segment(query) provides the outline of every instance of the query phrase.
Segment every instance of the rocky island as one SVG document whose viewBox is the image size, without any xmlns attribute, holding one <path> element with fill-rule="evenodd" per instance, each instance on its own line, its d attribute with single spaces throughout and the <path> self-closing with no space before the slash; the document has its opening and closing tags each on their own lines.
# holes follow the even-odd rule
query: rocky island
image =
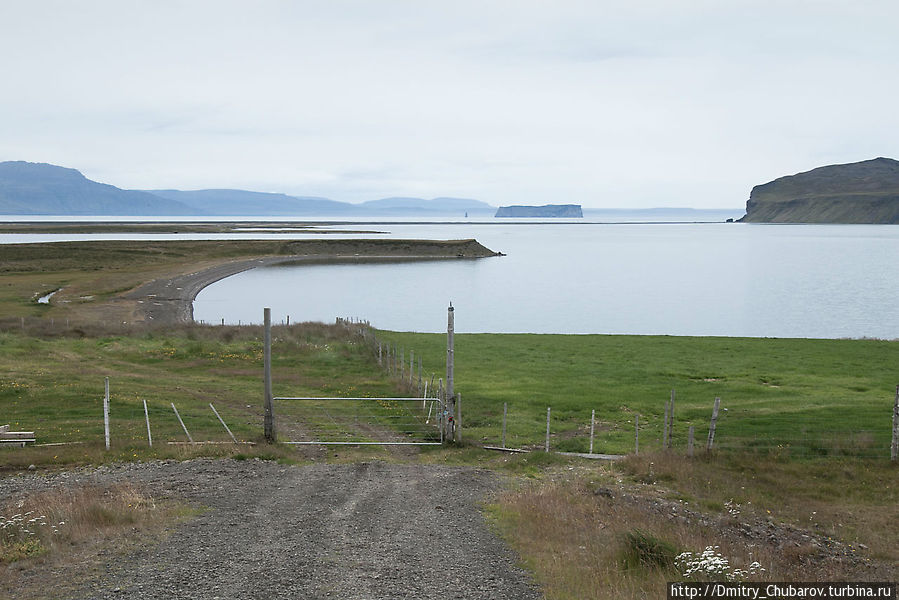
<svg viewBox="0 0 899 600">
<path fill-rule="evenodd" d="M 825 166 L 791 176 L 782 177 L 753 188 L 746 206 L 746 214 L 740 222 L 800 223 L 892 224 L 899 224 L 899 161 L 883 157 L 855 163 Z"/>
<path fill-rule="evenodd" d="M 501 218 L 507 217 L 544 218 L 583 218 L 582 206 L 573 204 L 567 204 L 565 205 L 523 206 L 507 206 L 499 207 L 494 217 Z"/>
</svg>

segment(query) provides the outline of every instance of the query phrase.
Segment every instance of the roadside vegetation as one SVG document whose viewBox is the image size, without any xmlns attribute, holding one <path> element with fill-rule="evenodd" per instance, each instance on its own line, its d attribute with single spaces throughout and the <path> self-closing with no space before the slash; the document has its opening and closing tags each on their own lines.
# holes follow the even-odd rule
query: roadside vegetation
<svg viewBox="0 0 899 600">
<path fill-rule="evenodd" d="M 895 581 L 899 571 L 899 554 L 893 541 L 899 536 L 899 493 L 895 467 L 886 460 L 838 459 L 780 460 L 728 453 L 692 460 L 669 453 L 656 453 L 615 463 L 585 465 L 583 460 L 557 458 L 531 478 L 520 480 L 488 506 L 487 513 L 496 530 L 517 550 L 551 599 L 633 599 L 666 597 L 666 581 Z M 541 453 L 509 459 L 519 463 Z"/>
</svg>

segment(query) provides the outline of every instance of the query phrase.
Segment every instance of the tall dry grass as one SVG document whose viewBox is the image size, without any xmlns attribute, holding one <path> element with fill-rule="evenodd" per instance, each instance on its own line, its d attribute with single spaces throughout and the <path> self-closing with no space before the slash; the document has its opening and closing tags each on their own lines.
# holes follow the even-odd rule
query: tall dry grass
<svg viewBox="0 0 899 600">
<path fill-rule="evenodd" d="M 757 510 L 752 503 L 774 493 L 764 485 L 752 492 L 731 466 L 710 461 L 690 464 L 681 457 L 645 456 L 622 466 L 553 468 L 538 479 L 502 493 L 487 510 L 494 525 L 519 553 L 528 569 L 532 570 L 549 599 L 633 599 L 666 596 L 666 582 L 684 580 L 683 570 L 672 565 L 672 557 L 684 552 L 700 553 L 708 547 L 730 563 L 726 573 L 748 581 L 811 581 L 854 580 L 896 576 L 895 562 L 876 562 L 854 553 L 859 541 L 851 546 L 846 542 L 840 551 L 824 551 L 821 541 L 829 537 L 818 524 L 810 523 L 806 534 L 795 524 L 768 523 L 767 509 Z M 864 528 L 870 558 L 877 558 L 871 545 L 896 539 L 883 534 L 895 527 L 875 519 Z M 818 501 L 826 513 L 861 510 L 863 514 L 873 513 L 864 496 L 851 503 L 836 497 L 829 503 Z M 778 493 L 786 496 L 812 485 L 794 474 L 791 480 L 786 471 L 793 463 L 783 464 Z M 725 574 L 700 573 L 692 578 L 704 580 L 725 579 Z M 765 571 L 738 575 L 735 569 L 747 570 L 756 561 Z"/>
<path fill-rule="evenodd" d="M 158 505 L 154 499 L 130 484 L 116 484 L 109 486 L 85 486 L 50 490 L 6 500 L 0 508 L 0 564 L 63 551 L 70 547 L 118 536 L 148 524 L 160 522 L 172 514 L 173 508 L 170 504 Z"/>
</svg>

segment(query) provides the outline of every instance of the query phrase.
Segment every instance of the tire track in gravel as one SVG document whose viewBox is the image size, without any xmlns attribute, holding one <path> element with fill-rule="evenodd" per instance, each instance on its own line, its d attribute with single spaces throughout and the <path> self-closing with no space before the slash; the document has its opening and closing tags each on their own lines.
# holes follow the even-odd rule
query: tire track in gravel
<svg viewBox="0 0 899 600">
<path fill-rule="evenodd" d="M 499 486 L 499 478 L 489 471 L 474 468 L 372 463 L 288 467 L 264 461 L 199 460 L 104 467 L 78 478 L 82 482 L 133 481 L 153 496 L 184 498 L 209 508 L 197 517 L 177 527 L 164 542 L 124 557 L 108 557 L 97 576 L 69 599 L 133 598 L 141 600 L 183 598 L 206 600 L 232 598 L 312 599 L 337 598 L 355 599 L 542 598 L 526 573 L 516 566 L 517 558 L 487 527 L 480 511 L 481 503 Z M 0 491 L 7 491 L 9 479 L 0 482 Z"/>
</svg>

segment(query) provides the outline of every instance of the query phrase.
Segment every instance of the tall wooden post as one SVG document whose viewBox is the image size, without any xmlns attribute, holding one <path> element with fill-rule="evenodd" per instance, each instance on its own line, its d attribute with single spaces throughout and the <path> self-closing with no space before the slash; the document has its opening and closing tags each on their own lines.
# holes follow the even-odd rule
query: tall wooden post
<svg viewBox="0 0 899 600">
<path fill-rule="evenodd" d="M 274 416 L 273 411 L 271 361 L 271 309 L 267 307 L 264 310 L 264 416 L 264 437 L 267 442 L 271 443 L 275 442 Z"/>
<path fill-rule="evenodd" d="M 445 409 L 448 415 L 452 418 L 455 412 L 454 383 L 454 308 L 450 302 L 448 309 L 447 322 L 447 346 L 446 369 L 446 382 L 444 394 L 446 404 Z M 454 435 L 453 428 L 451 419 L 447 419 L 444 425 L 448 428 L 444 439 L 449 440 L 454 440 Z"/>
<path fill-rule="evenodd" d="M 891 451 L 891 460 L 895 461 L 899 460 L 899 384 L 897 387 L 896 396 L 893 409 L 893 423 Z"/>
<path fill-rule="evenodd" d="M 105 440 L 105 447 L 107 451 L 110 449 L 110 432 L 109 409 L 110 396 L 109 389 L 109 377 L 105 377 L 105 389 L 103 405 Z"/>
<path fill-rule="evenodd" d="M 714 403 L 713 410 L 708 437 L 706 452 L 711 451 L 713 447 L 715 433 L 717 420 L 718 418 L 720 402 L 720 398 L 716 396 Z"/>
</svg>

